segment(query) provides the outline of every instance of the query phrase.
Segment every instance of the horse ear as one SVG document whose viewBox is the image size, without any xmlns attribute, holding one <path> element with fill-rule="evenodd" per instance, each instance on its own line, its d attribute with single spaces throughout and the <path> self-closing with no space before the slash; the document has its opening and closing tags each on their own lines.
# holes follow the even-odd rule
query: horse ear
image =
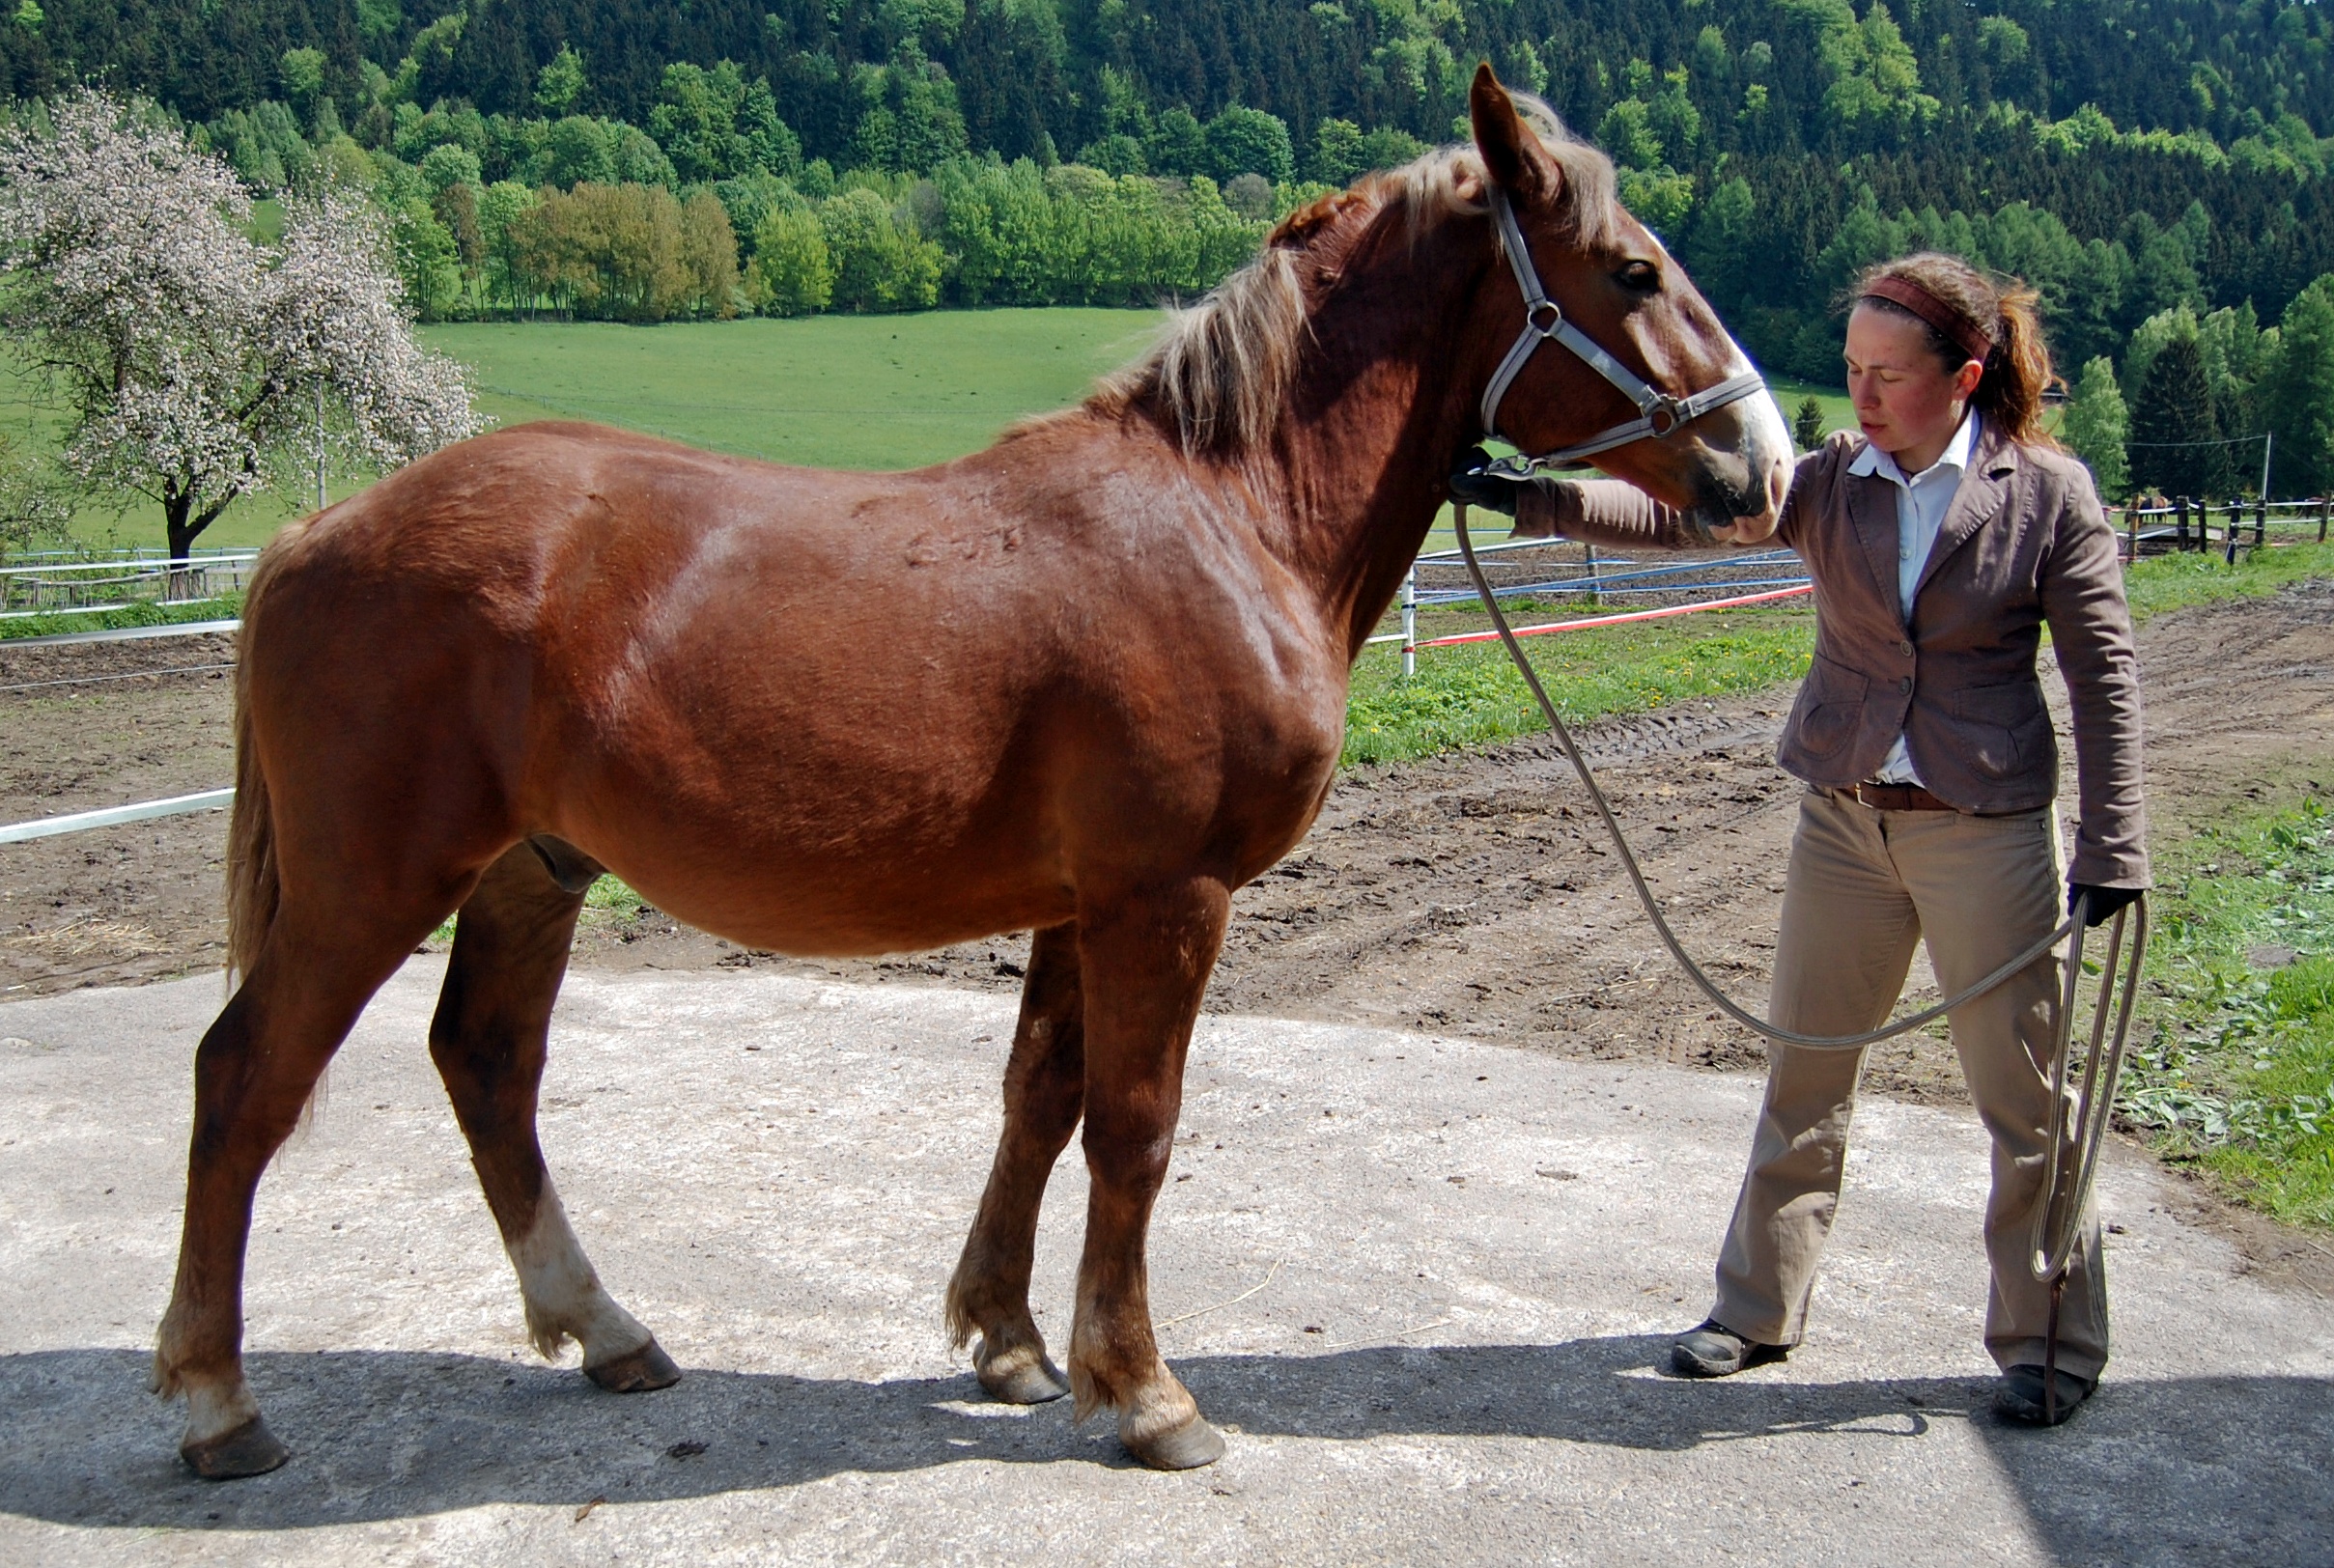
<svg viewBox="0 0 2334 1568">
<path fill-rule="evenodd" d="M 1480 62 L 1470 91 L 1471 120 L 1475 140 L 1493 183 L 1515 195 L 1534 194 L 1544 177 L 1541 165 L 1531 156 L 1537 140 L 1518 115 L 1512 98 L 1498 79 L 1488 61 Z"/>
</svg>

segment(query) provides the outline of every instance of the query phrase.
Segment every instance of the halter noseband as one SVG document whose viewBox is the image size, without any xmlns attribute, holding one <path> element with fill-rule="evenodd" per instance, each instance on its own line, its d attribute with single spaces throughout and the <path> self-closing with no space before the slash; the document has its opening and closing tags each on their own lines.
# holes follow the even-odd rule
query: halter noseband
<svg viewBox="0 0 2334 1568">
<path fill-rule="evenodd" d="M 1492 184 L 1487 193 L 1504 251 L 1525 301 L 1526 325 L 1489 381 L 1479 405 L 1485 438 L 1497 438 L 1497 415 L 1504 394 L 1541 344 L 1551 339 L 1562 345 L 1630 399 L 1641 411 L 1637 419 L 1614 426 L 1582 442 L 1535 456 L 1523 455 L 1498 460 L 1484 469 L 1485 474 L 1520 481 L 1541 468 L 1561 466 L 1645 438 L 1664 438 L 1706 412 L 1766 389 L 1762 376 L 1749 369 L 1702 391 L 1680 398 L 1654 389 L 1568 322 L 1542 287 L 1505 192 Z"/>
</svg>

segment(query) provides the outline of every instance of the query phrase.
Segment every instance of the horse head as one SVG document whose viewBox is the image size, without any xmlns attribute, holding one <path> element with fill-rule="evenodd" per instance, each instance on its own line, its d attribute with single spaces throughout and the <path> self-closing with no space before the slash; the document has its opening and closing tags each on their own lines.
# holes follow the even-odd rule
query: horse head
<svg viewBox="0 0 2334 1568">
<path fill-rule="evenodd" d="M 1499 230 L 1498 204 L 1503 197 L 1529 254 L 1525 267 L 1499 266 L 1477 317 L 1487 353 L 1524 354 L 1510 381 L 1487 400 L 1503 436 L 1527 453 L 1561 452 L 1651 419 L 1651 432 L 1596 453 L 1597 466 L 1694 517 L 1720 539 L 1748 544 L 1770 537 L 1777 524 L 1789 479 L 1792 448 L 1781 412 L 1763 387 L 1703 410 L 1688 400 L 1756 374 L 1742 350 L 1662 242 L 1614 199 L 1610 162 L 1585 144 L 1539 136 L 1487 65 L 1479 67 L 1470 94 L 1473 133 L 1492 188 L 1484 192 Z M 1535 273 L 1548 301 L 1534 312 L 1520 294 Z M 1516 336 L 1528 314 L 1540 337 L 1535 351 Z M 1615 363 L 1602 371 L 1592 362 L 1598 349 Z M 1561 342 L 1551 334 L 1565 323 L 1578 332 Z"/>
</svg>

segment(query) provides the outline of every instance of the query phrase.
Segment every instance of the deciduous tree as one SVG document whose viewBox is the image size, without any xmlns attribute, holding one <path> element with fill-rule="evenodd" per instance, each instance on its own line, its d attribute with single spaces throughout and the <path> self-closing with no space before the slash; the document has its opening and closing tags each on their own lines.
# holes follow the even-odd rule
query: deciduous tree
<svg viewBox="0 0 2334 1568">
<path fill-rule="evenodd" d="M 2062 419 L 2059 434 L 2068 447 L 2090 466 L 2100 497 L 2111 500 L 2127 494 L 2131 479 L 2127 448 L 2131 422 L 2110 360 L 2102 356 L 2092 359 L 2085 367 Z"/>
<path fill-rule="evenodd" d="M 198 151 L 150 105 L 82 90 L 51 105 L 52 130 L 14 127 L 0 133 L 0 265 L 9 282 L 3 323 L 66 413 L 62 462 L 80 481 L 98 490 L 145 495 L 162 506 L 169 550 L 179 559 L 238 496 L 306 474 L 321 440 L 337 450 L 342 465 L 391 466 L 480 428 L 460 370 L 415 341 L 379 220 L 344 193 L 288 202 L 281 243 L 266 248 L 246 236 L 251 198 L 222 159 Z"/>
<path fill-rule="evenodd" d="M 2282 321 L 2273 363 L 2264 378 L 2261 401 L 2276 439 L 2276 488 L 2288 493 L 2325 495 L 2334 491 L 2334 272 L 2319 278 L 2289 304 Z"/>
<path fill-rule="evenodd" d="M 769 315 L 786 317 L 826 311 L 833 295 L 834 268 L 819 218 L 806 208 L 771 211 L 758 232 L 748 281 L 749 296 L 757 308 Z"/>
</svg>

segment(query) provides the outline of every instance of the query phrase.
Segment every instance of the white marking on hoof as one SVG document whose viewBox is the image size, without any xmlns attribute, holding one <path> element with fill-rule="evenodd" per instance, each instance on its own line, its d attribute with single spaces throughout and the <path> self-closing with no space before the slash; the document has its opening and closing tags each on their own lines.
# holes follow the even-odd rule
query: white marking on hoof
<svg viewBox="0 0 2334 1568">
<path fill-rule="evenodd" d="M 651 1340 L 651 1333 L 608 1296 L 572 1230 L 555 1190 L 547 1176 L 532 1224 L 523 1236 L 506 1247 L 520 1280 L 530 1340 L 546 1359 L 555 1359 L 563 1342 L 571 1336 L 578 1342 L 587 1366 L 638 1351 Z"/>
<path fill-rule="evenodd" d="M 230 1385 L 211 1385 L 187 1381 L 183 1385 L 187 1400 L 187 1420 L 182 1446 L 203 1443 L 238 1429 L 259 1416 L 259 1407 L 246 1383 L 239 1376 Z"/>
</svg>

